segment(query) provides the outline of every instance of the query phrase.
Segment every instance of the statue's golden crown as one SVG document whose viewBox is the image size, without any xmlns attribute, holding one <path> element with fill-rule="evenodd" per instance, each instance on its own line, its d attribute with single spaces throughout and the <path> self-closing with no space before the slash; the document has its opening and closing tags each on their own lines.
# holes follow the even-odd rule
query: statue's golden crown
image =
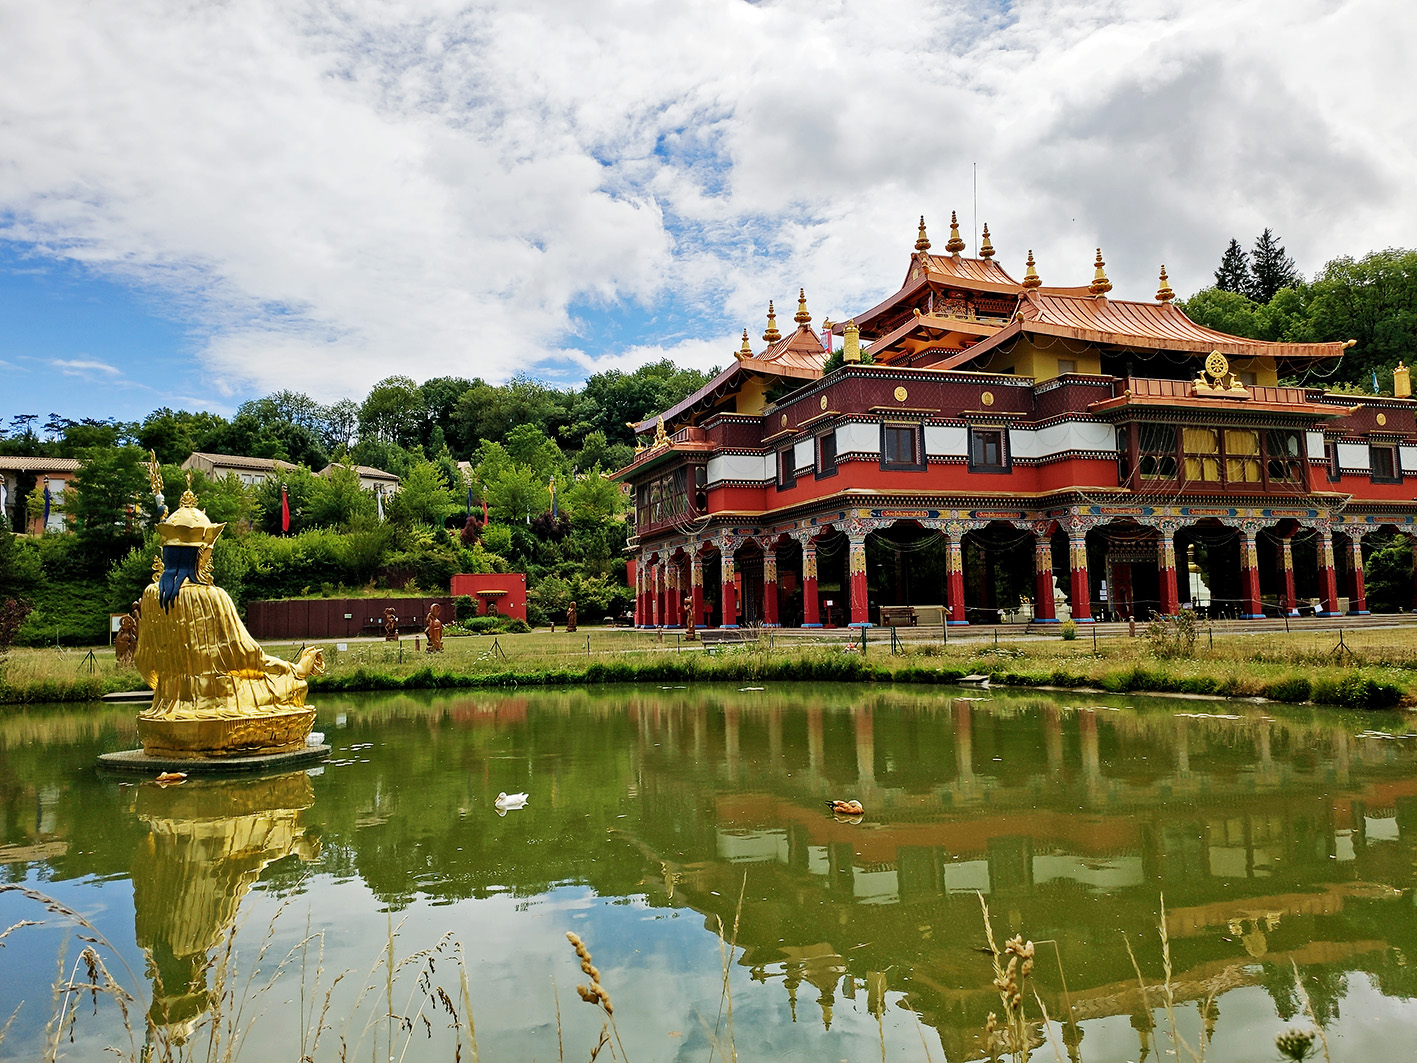
<svg viewBox="0 0 1417 1063">
<path fill-rule="evenodd" d="M 226 525 L 212 523 L 203 510 L 197 508 L 197 497 L 188 489 L 182 496 L 179 508 L 157 526 L 164 546 L 212 546 Z"/>
</svg>

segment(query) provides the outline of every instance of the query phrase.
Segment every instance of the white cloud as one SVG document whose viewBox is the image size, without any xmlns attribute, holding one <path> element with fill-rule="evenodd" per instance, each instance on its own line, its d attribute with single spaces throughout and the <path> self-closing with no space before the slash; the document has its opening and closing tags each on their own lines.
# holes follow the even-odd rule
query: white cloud
<svg viewBox="0 0 1417 1063">
<path fill-rule="evenodd" d="M 1205 285 L 1226 242 L 1272 226 L 1308 273 L 1334 255 L 1414 242 L 1414 208 L 1403 192 L 1417 142 L 1401 79 L 1417 7 L 1380 0 L 1135 0 L 1131 2 L 826 2 L 485 0 L 481 3 L 241 0 L 215 6 L 156 0 L 109 5 L 53 0 L 0 8 L 0 158 L 0 237 L 29 241 L 172 295 L 197 325 L 216 389 L 230 395 L 288 386 L 326 398 L 359 393 L 380 376 L 589 371 L 667 355 L 694 365 L 723 364 L 742 324 L 756 337 L 769 296 L 786 309 L 802 284 L 817 316 L 841 317 L 874 302 L 898 282 L 922 210 L 941 245 L 952 206 L 970 232 L 973 164 L 979 164 L 979 221 L 988 221 L 1002 260 L 1017 275 L 1031 246 L 1047 283 L 1084 283 L 1100 244 L 1118 295 L 1149 298 L 1163 260 L 1179 292 Z M 616 308 L 627 318 L 652 305 L 666 332 L 603 354 L 574 323 L 588 309 Z M 682 339 L 685 321 L 706 322 L 704 338 Z"/>
<path fill-rule="evenodd" d="M 57 368 L 66 375 L 77 376 L 87 376 L 95 372 L 114 377 L 123 375 L 120 370 L 106 363 L 90 359 L 54 359 L 50 364 Z"/>
</svg>

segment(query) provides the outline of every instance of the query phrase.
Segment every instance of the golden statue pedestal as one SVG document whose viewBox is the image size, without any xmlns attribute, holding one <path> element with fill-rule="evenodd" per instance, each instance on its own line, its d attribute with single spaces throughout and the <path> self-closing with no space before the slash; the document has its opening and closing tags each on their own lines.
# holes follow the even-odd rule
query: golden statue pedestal
<svg viewBox="0 0 1417 1063">
<path fill-rule="evenodd" d="M 314 720 L 314 708 L 300 707 L 282 712 L 248 716 L 189 719 L 138 718 L 138 732 L 144 753 L 149 756 L 181 760 L 203 760 L 232 757 L 265 756 L 302 751 L 308 748 L 306 740 Z"/>
</svg>

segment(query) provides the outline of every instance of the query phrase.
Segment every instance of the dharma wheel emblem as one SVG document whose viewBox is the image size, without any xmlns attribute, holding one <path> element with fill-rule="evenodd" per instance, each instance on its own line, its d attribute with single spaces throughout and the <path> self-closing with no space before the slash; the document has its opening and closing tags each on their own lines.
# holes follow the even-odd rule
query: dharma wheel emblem
<svg viewBox="0 0 1417 1063">
<path fill-rule="evenodd" d="M 1379 413 L 1376 418 L 1378 426 L 1382 426 L 1387 423 L 1387 419 L 1384 413 Z"/>
<path fill-rule="evenodd" d="M 1218 381 L 1226 375 L 1229 370 L 1229 363 L 1225 356 L 1218 351 L 1213 351 L 1207 358 L 1204 364 L 1206 372 L 1213 380 Z"/>
<path fill-rule="evenodd" d="M 820 400 L 820 407 L 823 411 L 827 409 L 828 402 L 827 398 L 824 394 Z"/>
<path fill-rule="evenodd" d="M 894 396 L 896 400 L 902 402 L 906 400 L 908 396 L 907 388 L 899 386 L 894 389 Z"/>
<path fill-rule="evenodd" d="M 994 402 L 994 397 L 992 392 L 986 391 L 981 394 L 981 401 L 984 406 L 992 406 Z"/>
</svg>

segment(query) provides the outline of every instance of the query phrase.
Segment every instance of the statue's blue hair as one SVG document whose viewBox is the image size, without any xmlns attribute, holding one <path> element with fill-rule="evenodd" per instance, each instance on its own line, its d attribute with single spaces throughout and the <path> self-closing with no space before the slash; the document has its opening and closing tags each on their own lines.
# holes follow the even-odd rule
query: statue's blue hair
<svg viewBox="0 0 1417 1063">
<path fill-rule="evenodd" d="M 159 602 L 164 611 L 168 611 L 175 602 L 183 582 L 187 580 L 197 581 L 197 570 L 200 548 L 196 546 L 164 546 L 162 551 L 163 569 L 159 582 Z"/>
</svg>

